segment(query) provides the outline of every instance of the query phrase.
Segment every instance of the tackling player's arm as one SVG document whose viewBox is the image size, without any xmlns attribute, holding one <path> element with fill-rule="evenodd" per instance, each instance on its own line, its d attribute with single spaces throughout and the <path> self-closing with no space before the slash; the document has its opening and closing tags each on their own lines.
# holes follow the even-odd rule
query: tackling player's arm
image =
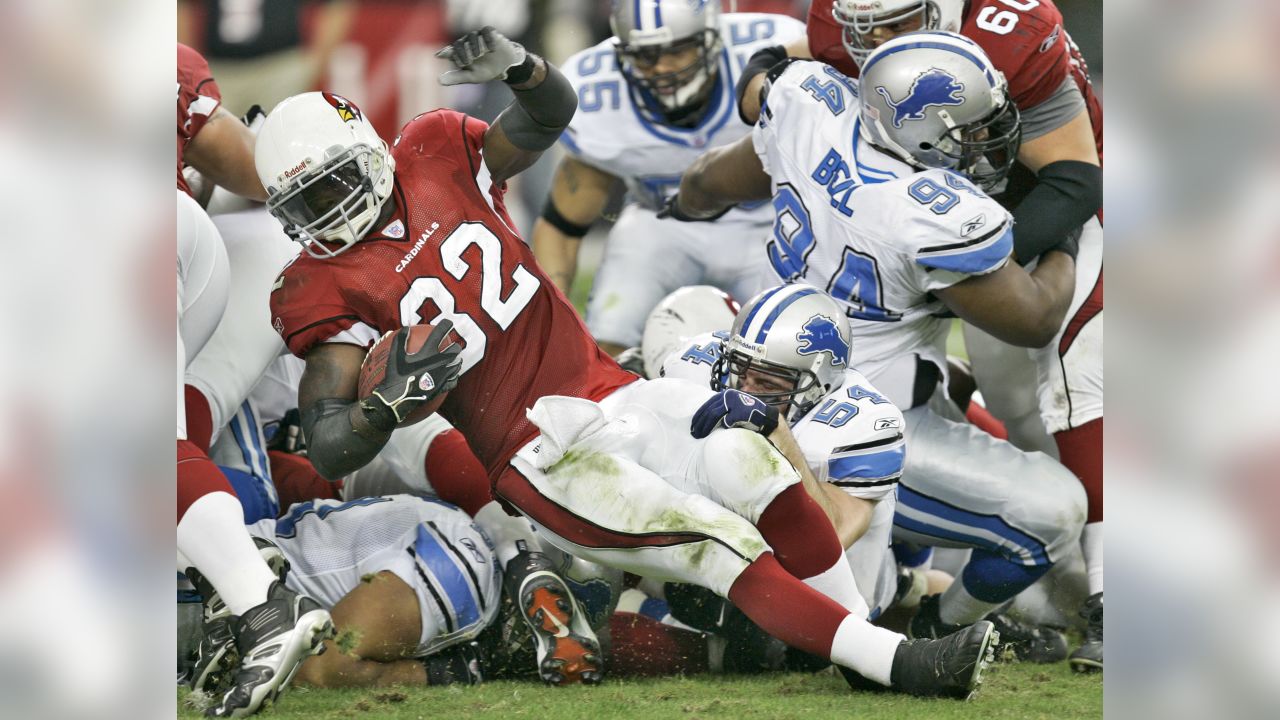
<svg viewBox="0 0 1280 720">
<path fill-rule="evenodd" d="M 613 188 L 618 181 L 616 177 L 567 155 L 558 166 L 549 195 L 540 217 L 535 224 L 532 236 L 532 248 L 541 268 L 563 292 L 568 293 L 575 277 L 581 239 L 604 211 Z"/>
<path fill-rule="evenodd" d="M 483 144 L 483 157 L 495 184 L 499 184 L 532 165 L 545 150 L 555 143 L 572 118 L 577 106 L 577 95 L 569 81 L 551 64 L 487 26 L 479 30 L 468 33 L 436 54 L 451 61 L 455 67 L 440 77 L 441 84 L 482 83 L 500 79 L 511 88 L 516 100 L 502 112 L 486 132 Z"/>
<path fill-rule="evenodd" d="M 1037 176 L 1037 184 L 1013 211 L 1016 224 L 1014 250 L 1019 263 L 1029 262 L 1089 220 L 1103 204 L 1102 173 L 1090 117 L 1080 97 L 1079 110 L 1073 118 L 1056 128 L 1023 143 L 1017 159 Z M 1072 84 L 1067 91 L 1079 98 L 1079 90 Z"/>
<path fill-rule="evenodd" d="M 229 111 L 219 106 L 195 136 L 189 142 L 183 152 L 183 160 L 198 171 L 207 179 L 238 195 L 258 201 L 266 201 L 267 194 L 257 174 L 254 162 L 255 137 L 252 131 Z"/>
<path fill-rule="evenodd" d="M 784 46 L 775 46 L 762 49 L 753 54 L 744 68 L 736 87 L 738 113 L 741 120 L 748 125 L 754 125 L 759 117 L 761 105 L 761 92 L 766 79 L 766 73 L 777 63 L 787 58 L 812 59 L 808 37 L 801 37 Z"/>
<path fill-rule="evenodd" d="M 413 589 L 392 572 L 384 571 L 362 582 L 343 597 L 330 611 L 339 637 L 325 642 L 331 645 L 323 654 L 312 657 L 302 664 L 297 679 L 299 683 L 322 687 L 371 687 L 398 684 L 427 684 L 428 676 L 424 664 L 411 658 L 418 646 L 421 633 L 421 611 Z"/>
<path fill-rule="evenodd" d="M 740 202 L 769 199 L 772 195 L 771 178 L 766 172 L 754 148 L 752 136 L 748 134 L 732 144 L 712 149 L 701 156 L 683 173 L 678 193 L 669 199 L 666 211 L 673 217 L 683 220 L 705 220 L 719 217 Z"/>
<path fill-rule="evenodd" d="M 934 290 L 934 294 L 958 316 L 1003 341 L 1019 346 L 1037 348 L 1048 344 L 1063 324 L 1074 291 L 1074 261 L 1068 253 L 1051 251 L 1042 256 L 1036 268 L 1030 273 L 1016 263 L 1007 262 L 995 271 L 970 278 L 945 288 Z"/>
</svg>

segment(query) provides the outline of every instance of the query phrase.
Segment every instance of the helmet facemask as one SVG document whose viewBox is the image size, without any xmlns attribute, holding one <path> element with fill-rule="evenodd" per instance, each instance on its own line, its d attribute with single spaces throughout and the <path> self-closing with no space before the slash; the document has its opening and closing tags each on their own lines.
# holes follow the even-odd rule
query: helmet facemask
<svg viewBox="0 0 1280 720">
<path fill-rule="evenodd" d="M 941 13 L 937 5 L 931 0 L 926 0 L 880 14 L 857 12 L 849 12 L 841 7 L 839 0 L 833 0 L 833 17 L 842 28 L 842 44 L 849 55 L 860 68 L 877 45 L 870 35 L 876 27 L 901 26 L 920 18 L 920 24 L 894 30 L 896 34 L 924 30 L 937 30 L 941 24 Z"/>
<path fill-rule="evenodd" d="M 716 30 L 708 28 L 692 36 L 669 43 L 644 45 L 629 44 L 619 41 L 615 43 L 615 52 L 618 65 L 626 81 L 636 109 L 648 122 L 674 126 L 693 126 L 704 116 L 717 79 L 717 66 L 721 45 L 719 34 Z M 638 68 L 653 68 L 664 54 L 678 53 L 692 48 L 697 50 L 694 59 L 684 67 L 670 72 L 645 75 Z"/>
<path fill-rule="evenodd" d="M 712 369 L 712 390 L 736 389 L 745 392 L 771 406 L 779 407 L 789 423 L 794 423 L 806 414 L 829 389 L 824 388 L 816 374 L 810 370 L 802 370 L 767 361 L 742 348 L 740 339 L 735 336 L 724 343 L 722 352 Z M 748 391 L 742 389 L 743 379 L 752 372 L 776 379 L 789 386 L 788 390 L 770 392 Z"/>
<path fill-rule="evenodd" d="M 272 194 L 267 200 L 267 208 L 284 226 L 286 234 L 303 245 L 308 254 L 320 258 L 332 257 L 344 251 L 363 237 L 377 220 L 387 196 L 379 197 L 375 189 L 389 168 L 385 143 L 376 149 L 365 143 L 358 143 L 330 158 L 316 169 L 303 174 L 285 191 Z M 335 250 L 329 244 L 339 244 Z"/>
<path fill-rule="evenodd" d="M 985 190 L 992 190 L 1005 178 L 1016 160 L 1022 137 L 1022 129 L 1018 110 L 1010 100 L 1005 98 L 1003 104 L 982 120 L 962 126 L 954 125 L 945 109 L 938 112 L 950 129 L 931 148 L 949 161 L 949 165 Z"/>
</svg>

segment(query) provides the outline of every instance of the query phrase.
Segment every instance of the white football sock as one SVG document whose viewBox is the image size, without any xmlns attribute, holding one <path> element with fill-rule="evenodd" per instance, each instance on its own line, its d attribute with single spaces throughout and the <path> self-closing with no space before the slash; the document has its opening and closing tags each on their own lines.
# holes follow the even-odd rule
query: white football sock
<svg viewBox="0 0 1280 720">
<path fill-rule="evenodd" d="M 906 637 L 890 630 L 876 626 L 849 614 L 837 628 L 832 644 L 831 660 L 835 663 L 854 670 L 866 678 L 886 686 L 890 685 L 892 664 L 899 645 Z"/>
<path fill-rule="evenodd" d="M 965 588 L 961 578 L 957 578 L 942 595 L 939 605 L 940 611 L 940 617 L 943 623 L 955 625 L 969 625 L 979 620 L 1000 606 L 1003 603 L 991 603 L 974 598 Z"/>
<path fill-rule="evenodd" d="M 526 518 L 508 515 L 499 502 L 495 500 L 487 504 L 478 511 L 473 519 L 494 544 L 495 552 L 502 569 L 521 551 L 518 544 L 522 540 L 530 551 L 541 551 L 541 545 L 535 536 L 533 528 Z"/>
<path fill-rule="evenodd" d="M 1090 595 L 1103 592 L 1103 521 L 1089 523 L 1084 526 L 1081 537 L 1082 550 L 1087 571 L 1088 581 L 1088 588 Z"/>
<path fill-rule="evenodd" d="M 266 601 L 270 585 L 278 579 L 263 559 L 245 527 L 242 506 L 237 498 L 225 492 L 213 492 L 201 497 L 191 505 L 177 525 L 177 539 L 178 557 L 187 559 L 213 586 L 232 613 L 238 615 Z"/>
<path fill-rule="evenodd" d="M 843 553 L 833 566 L 820 574 L 804 579 L 804 583 L 839 603 L 847 610 L 860 619 L 866 620 L 869 615 L 869 607 L 859 591 L 852 571 Z"/>
</svg>

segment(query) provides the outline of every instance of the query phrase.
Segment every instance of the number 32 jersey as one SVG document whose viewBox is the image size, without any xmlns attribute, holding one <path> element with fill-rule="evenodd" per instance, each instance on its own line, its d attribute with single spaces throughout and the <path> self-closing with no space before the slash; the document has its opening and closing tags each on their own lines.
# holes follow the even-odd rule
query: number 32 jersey
<svg viewBox="0 0 1280 720">
<path fill-rule="evenodd" d="M 782 282 L 804 282 L 823 288 L 846 309 L 852 332 L 850 363 L 882 387 L 899 407 L 912 406 L 909 383 L 904 393 L 892 382 L 880 379 L 916 355 L 933 362 L 945 373 L 945 343 L 950 321 L 936 316 L 945 307 L 931 293 L 969 278 L 995 271 L 1009 261 L 1012 249 L 1012 217 L 1005 209 L 955 172 L 937 169 L 919 172 L 861 140 L 857 83 L 819 61 L 793 62 L 772 85 L 753 135 L 754 148 L 773 182 L 775 221 L 767 249 L 770 263 Z"/>
<path fill-rule="evenodd" d="M 487 124 L 451 110 L 438 110 L 416 117 L 403 128 L 391 151 L 395 160 L 394 217 L 384 226 L 336 257 L 320 259 L 304 254 L 282 272 L 270 297 L 273 324 L 292 353 L 300 357 L 321 342 L 343 342 L 367 347 L 385 332 L 405 326 L 451 320 L 462 343 L 463 375 L 438 412 L 465 435 L 492 478 L 499 474 L 512 454 L 539 432 L 525 417 L 525 410 L 543 395 L 565 395 L 597 400 L 637 378 L 600 351 L 566 298 L 543 273 L 513 227 L 502 202 L 505 186 L 493 183 L 481 154 Z"/>
</svg>

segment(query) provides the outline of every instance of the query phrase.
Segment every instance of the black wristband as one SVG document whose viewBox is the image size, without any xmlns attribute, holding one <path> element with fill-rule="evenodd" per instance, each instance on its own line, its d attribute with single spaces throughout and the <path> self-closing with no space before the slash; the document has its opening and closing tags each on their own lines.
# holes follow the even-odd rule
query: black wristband
<svg viewBox="0 0 1280 720">
<path fill-rule="evenodd" d="M 592 224 L 581 225 L 574 223 L 563 216 L 555 206 L 549 195 L 542 209 L 541 217 L 563 234 L 576 238 L 580 238 L 586 235 Z"/>
<path fill-rule="evenodd" d="M 742 112 L 742 103 L 746 93 L 748 84 L 758 75 L 765 73 L 776 64 L 787 58 L 785 46 L 778 45 L 760 49 L 752 55 L 744 67 L 739 77 L 735 92 L 739 117 L 745 124 L 751 124 Z"/>
<path fill-rule="evenodd" d="M 528 81 L 532 75 L 536 67 L 537 56 L 531 53 L 526 53 L 525 59 L 519 64 L 508 68 L 503 81 L 509 85 L 517 85 Z"/>
</svg>

